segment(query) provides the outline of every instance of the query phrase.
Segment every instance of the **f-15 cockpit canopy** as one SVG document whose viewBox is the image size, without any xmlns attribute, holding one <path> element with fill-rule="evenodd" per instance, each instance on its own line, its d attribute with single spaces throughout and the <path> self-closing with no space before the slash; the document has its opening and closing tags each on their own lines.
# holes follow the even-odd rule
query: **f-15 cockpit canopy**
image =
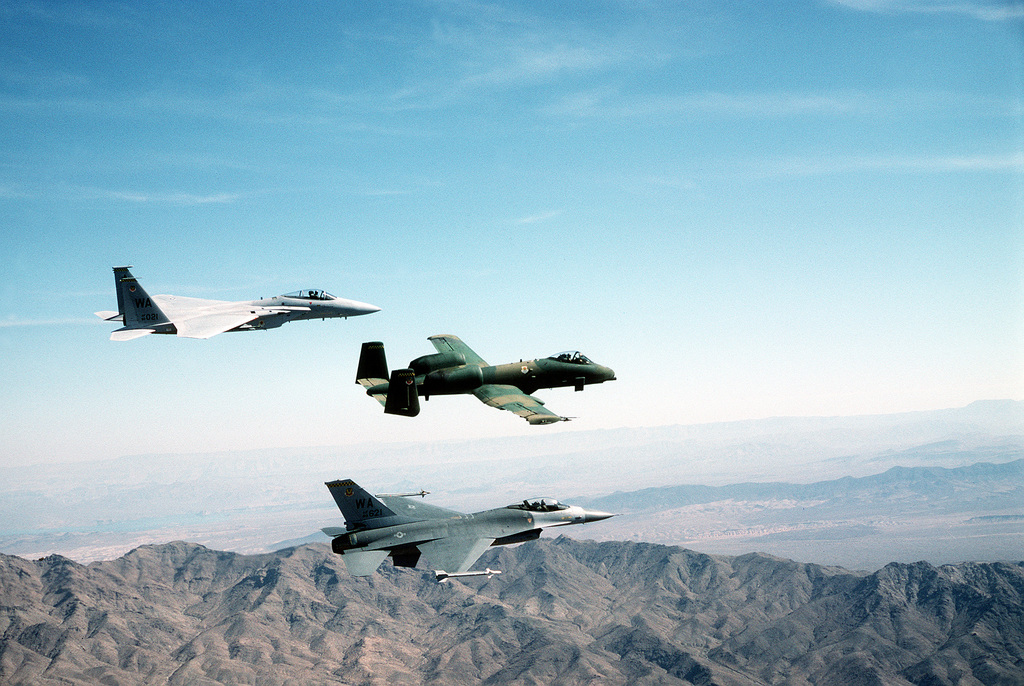
<svg viewBox="0 0 1024 686">
<path fill-rule="evenodd" d="M 524 500 L 520 503 L 508 506 L 512 509 L 521 509 L 536 512 L 550 512 L 568 509 L 568 505 L 560 503 L 558 500 L 551 498 L 533 498 Z"/>
<path fill-rule="evenodd" d="M 591 360 L 578 351 L 565 351 L 549 357 L 551 359 L 562 362 L 574 364 L 593 364 Z"/>
<path fill-rule="evenodd" d="M 323 290 L 311 289 L 307 290 L 301 290 L 285 294 L 281 297 L 293 298 L 307 300 L 333 300 L 337 297 Z"/>
</svg>

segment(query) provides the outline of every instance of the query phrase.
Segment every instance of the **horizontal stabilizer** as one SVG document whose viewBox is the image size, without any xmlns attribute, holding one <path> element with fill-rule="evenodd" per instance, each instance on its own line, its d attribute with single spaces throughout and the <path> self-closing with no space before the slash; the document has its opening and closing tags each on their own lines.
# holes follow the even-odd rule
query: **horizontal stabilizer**
<svg viewBox="0 0 1024 686">
<path fill-rule="evenodd" d="M 333 537 L 344 535 L 348 533 L 348 529 L 341 527 L 324 527 L 320 530 L 327 535 Z"/>
<path fill-rule="evenodd" d="M 115 341 L 125 341 L 134 339 L 154 333 L 155 329 L 122 328 L 112 332 L 110 336 L 110 340 Z"/>
<path fill-rule="evenodd" d="M 98 317 L 106 321 L 119 321 L 123 323 L 124 319 L 122 314 L 118 312 L 112 311 L 99 311 L 94 313 Z"/>
</svg>

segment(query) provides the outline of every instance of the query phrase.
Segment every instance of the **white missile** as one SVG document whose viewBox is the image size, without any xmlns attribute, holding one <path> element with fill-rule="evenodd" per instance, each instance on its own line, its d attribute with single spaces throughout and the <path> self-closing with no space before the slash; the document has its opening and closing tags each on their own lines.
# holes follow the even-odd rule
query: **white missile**
<svg viewBox="0 0 1024 686">
<path fill-rule="evenodd" d="M 448 573 L 442 570 L 435 570 L 435 580 L 438 582 L 442 582 L 450 578 L 458 578 L 469 577 L 486 576 L 488 579 L 497 574 L 501 574 L 501 570 L 494 570 L 487 568 L 486 570 L 482 571 L 455 573 Z"/>
</svg>

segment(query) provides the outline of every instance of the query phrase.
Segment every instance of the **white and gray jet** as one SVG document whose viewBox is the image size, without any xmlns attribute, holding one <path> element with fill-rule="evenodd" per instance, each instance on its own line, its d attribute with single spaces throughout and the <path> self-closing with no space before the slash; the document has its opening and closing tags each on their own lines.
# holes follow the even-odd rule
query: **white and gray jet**
<svg viewBox="0 0 1024 686">
<path fill-rule="evenodd" d="M 113 267 L 118 306 L 118 311 L 101 311 L 94 314 L 107 321 L 121 322 L 123 326 L 111 333 L 110 339 L 117 341 L 131 340 L 150 334 L 173 334 L 181 337 L 205 339 L 224 332 L 235 331 L 264 330 L 278 327 L 289 321 L 359 316 L 379 311 L 377 306 L 337 297 L 322 290 L 309 289 L 252 301 L 220 301 L 170 295 L 149 295 L 127 267 Z"/>
<path fill-rule="evenodd" d="M 413 494 L 372 495 L 349 479 L 326 483 L 345 519 L 346 528 L 328 527 L 321 529 L 332 538 L 332 550 L 341 555 L 351 576 L 371 575 L 389 555 L 395 566 L 415 567 L 421 555 L 425 556 L 440 582 L 451 577 L 492 575 L 499 572 L 492 570 L 469 572 L 470 568 L 489 547 L 519 543 L 539 539 L 543 528 L 601 521 L 615 515 L 564 504 L 549 498 L 533 498 L 505 507 L 468 514 L 427 504 L 412 498 L 427 495 L 424 491 Z"/>
</svg>

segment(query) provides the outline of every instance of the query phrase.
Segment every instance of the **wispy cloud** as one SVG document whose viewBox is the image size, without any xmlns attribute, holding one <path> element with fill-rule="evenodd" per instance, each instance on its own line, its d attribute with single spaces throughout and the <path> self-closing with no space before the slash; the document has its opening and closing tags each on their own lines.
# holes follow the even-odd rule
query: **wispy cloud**
<svg viewBox="0 0 1024 686">
<path fill-rule="evenodd" d="M 99 190 L 96 195 L 102 197 L 134 203 L 144 203 L 167 204 L 185 206 L 193 206 L 211 204 L 228 204 L 236 202 L 243 195 L 228 193 L 221 193 L 205 195 L 176 192 L 156 192 L 152 193 L 125 191 Z"/>
<path fill-rule="evenodd" d="M 793 157 L 743 163 L 744 174 L 758 178 L 782 176 L 811 176 L 863 172 L 926 173 L 973 172 L 1024 172 L 1024 151 L 1004 154 L 990 154 L 931 156 L 890 155 L 834 156 L 816 158 L 808 157 Z"/>
<path fill-rule="evenodd" d="M 1023 102 L 1014 98 L 998 98 L 946 92 L 829 91 L 823 92 L 695 92 L 661 96 L 623 93 L 619 88 L 602 88 L 572 93 L 555 100 L 541 111 L 551 116 L 620 119 L 641 119 L 656 121 L 660 117 L 676 117 L 682 115 L 698 115 L 777 118 L 797 116 L 888 115 L 925 112 L 950 112 L 962 117 L 967 112 L 977 113 L 987 117 L 1020 116 Z"/>
<path fill-rule="evenodd" d="M 952 2 L 948 0 L 829 0 L 829 2 L 861 11 L 880 13 L 905 13 L 958 14 L 986 21 L 1007 21 L 1024 19 L 1024 3 L 1012 0 L 1006 0 L 994 2 L 972 2 L 968 1 Z"/>
<path fill-rule="evenodd" d="M 109 325 L 109 322 L 104 322 L 97 318 L 57 318 L 53 319 L 37 319 L 33 320 L 15 319 L 10 319 L 0 320 L 0 328 L 47 326 L 82 325 L 86 324 L 90 325 L 95 324 L 101 324 L 105 323 Z"/>
<path fill-rule="evenodd" d="M 519 218 L 514 221 L 515 224 L 520 225 L 526 225 L 544 222 L 545 221 L 561 215 L 564 210 L 559 209 Z"/>
<path fill-rule="evenodd" d="M 800 114 L 837 114 L 869 111 L 874 105 L 875 99 L 867 94 L 854 92 L 822 93 L 742 93 L 700 92 L 661 96 L 637 96 L 621 93 L 613 88 L 572 93 L 556 101 L 543 110 L 550 115 L 584 117 L 641 118 L 686 114 L 704 114 L 746 116 L 788 116 Z"/>
</svg>

